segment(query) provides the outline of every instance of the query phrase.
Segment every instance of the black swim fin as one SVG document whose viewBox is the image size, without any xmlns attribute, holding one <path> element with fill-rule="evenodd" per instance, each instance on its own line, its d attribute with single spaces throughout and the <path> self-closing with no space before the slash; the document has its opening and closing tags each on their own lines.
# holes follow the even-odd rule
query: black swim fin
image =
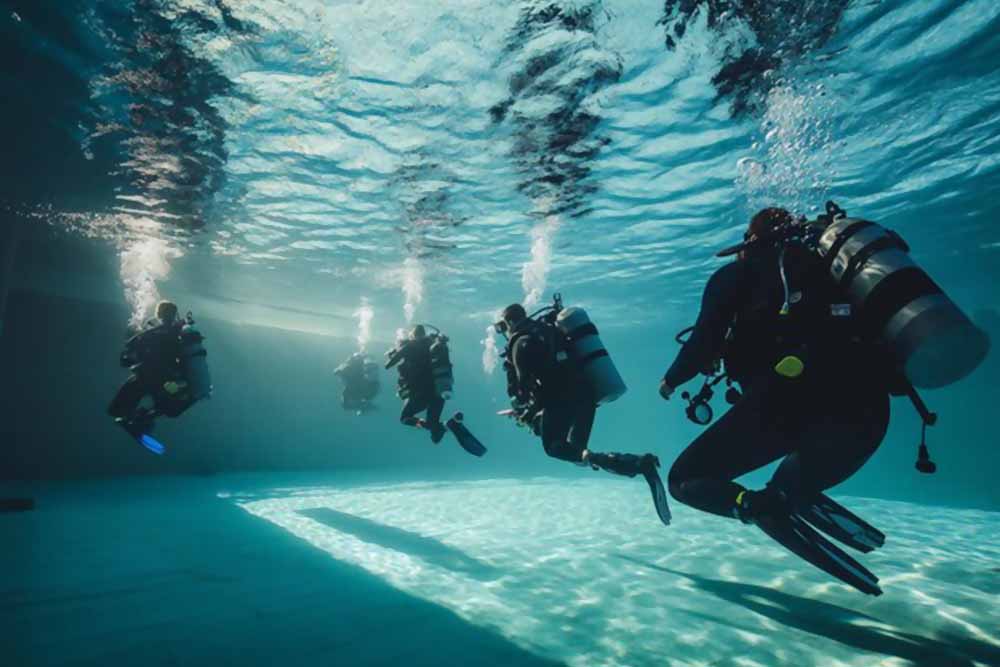
<svg viewBox="0 0 1000 667">
<path fill-rule="evenodd" d="M 481 457 L 488 451 L 485 447 L 463 424 L 463 415 L 459 411 L 445 423 L 447 427 L 455 437 L 461 447 L 474 456 Z"/>
<path fill-rule="evenodd" d="M 803 504 L 796 508 L 797 514 L 817 529 L 844 544 L 863 553 L 867 553 L 884 545 L 886 537 L 883 533 L 820 492 L 810 504 Z"/>
<path fill-rule="evenodd" d="M 661 479 L 656 469 L 660 465 L 658 460 L 655 456 L 649 455 L 645 455 L 650 457 L 649 465 L 645 459 L 641 465 L 642 469 L 642 473 L 650 489 L 657 514 L 659 518 L 664 525 L 670 525 L 672 517 L 670 510 L 665 488 Z"/>
<path fill-rule="evenodd" d="M 759 516 L 755 520 L 755 524 L 770 537 L 800 557 L 843 582 L 866 594 L 876 596 L 881 595 L 882 591 L 878 584 L 878 578 L 850 556 L 814 530 L 800 517 L 794 514 L 784 515 Z"/>
</svg>

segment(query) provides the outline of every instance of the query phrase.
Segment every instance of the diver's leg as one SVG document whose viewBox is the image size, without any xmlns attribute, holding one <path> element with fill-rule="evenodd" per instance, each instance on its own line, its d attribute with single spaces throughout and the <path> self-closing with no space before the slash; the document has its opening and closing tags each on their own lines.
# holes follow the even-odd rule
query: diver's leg
<svg viewBox="0 0 1000 667">
<path fill-rule="evenodd" d="M 591 451 L 587 449 L 596 413 L 596 406 L 591 402 L 581 402 L 578 406 L 569 434 L 569 441 L 572 451 L 579 452 L 582 460 L 592 466 L 615 474 L 633 477 L 647 470 L 653 472 L 659 461 L 652 454 L 640 455 L 611 452 L 604 453 Z"/>
<path fill-rule="evenodd" d="M 144 383 L 140 381 L 137 375 L 133 374 L 122 385 L 111 402 L 107 411 L 110 416 L 120 419 L 128 420 L 133 417 L 146 391 Z"/>
<path fill-rule="evenodd" d="M 549 401 L 544 408 L 541 417 L 541 436 L 544 449 L 547 455 L 554 458 L 582 465 L 586 442 L 582 446 L 570 442 L 569 437 L 570 431 L 574 424 L 574 411 L 572 406 L 564 402 L 554 401 Z"/>
<path fill-rule="evenodd" d="M 700 510 L 723 516 L 734 518 L 739 498 L 746 488 L 732 480 L 770 463 L 794 450 L 800 441 L 795 435 L 795 429 L 789 428 L 782 418 L 779 407 L 783 397 L 767 383 L 744 394 L 740 401 L 689 445 L 674 463 L 668 475 L 668 488 L 672 496 L 681 502 Z"/>
<path fill-rule="evenodd" d="M 427 416 L 425 427 L 431 431 L 431 438 L 432 442 L 436 443 L 440 442 L 447 430 L 441 420 L 441 416 L 445 406 L 445 400 L 440 396 L 436 394 L 428 401 Z"/>
<path fill-rule="evenodd" d="M 428 401 L 427 416 L 427 422 L 431 425 L 441 425 L 441 418 L 445 405 L 445 401 L 440 395 L 435 395 Z"/>
<path fill-rule="evenodd" d="M 852 393 L 840 393 L 840 400 L 835 402 L 829 397 L 821 403 L 836 407 L 836 413 L 819 415 L 805 427 L 798 449 L 787 456 L 775 472 L 769 485 L 781 490 L 793 501 L 814 497 L 816 493 L 821 492 L 846 480 L 858 471 L 876 451 L 884 439 L 889 424 L 889 398 L 887 393 L 875 391 L 859 393 L 856 387 Z"/>
<path fill-rule="evenodd" d="M 193 405 L 197 400 L 190 398 L 180 398 L 176 396 L 172 396 L 164 392 L 158 395 L 154 395 L 156 412 L 161 415 L 171 418 L 177 418 Z"/>
<path fill-rule="evenodd" d="M 401 423 L 410 426 L 420 427 L 422 422 L 416 415 L 428 408 L 427 401 L 418 399 L 418 397 L 412 395 L 404 402 L 400 418 Z"/>
</svg>

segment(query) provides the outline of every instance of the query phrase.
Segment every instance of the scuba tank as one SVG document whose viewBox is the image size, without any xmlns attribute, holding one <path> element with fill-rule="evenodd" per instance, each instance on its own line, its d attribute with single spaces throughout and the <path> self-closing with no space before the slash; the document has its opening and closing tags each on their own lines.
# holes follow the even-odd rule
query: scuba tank
<svg viewBox="0 0 1000 667">
<path fill-rule="evenodd" d="M 596 327 L 582 308 L 570 307 L 559 311 L 555 321 L 556 326 L 565 337 L 565 345 L 592 390 L 595 402 L 599 405 L 611 402 L 622 396 L 628 390 L 600 338 Z"/>
<path fill-rule="evenodd" d="M 180 333 L 181 344 L 180 365 L 181 372 L 188 385 L 188 389 L 192 401 L 210 397 L 213 388 L 207 362 L 207 352 L 203 345 L 204 338 L 196 327 L 193 319 L 189 313 Z"/>
<path fill-rule="evenodd" d="M 434 382 L 435 394 L 444 397 L 450 397 L 454 383 L 453 371 L 447 344 L 448 338 L 441 334 L 433 335 L 434 339 L 429 349 L 431 366 Z"/>
<path fill-rule="evenodd" d="M 379 369 L 379 365 L 367 357 L 364 363 L 364 378 L 366 385 L 366 396 L 370 401 L 378 395 L 380 388 Z"/>
<path fill-rule="evenodd" d="M 869 221 L 850 218 L 835 205 L 828 208 L 829 224 L 818 238 L 817 251 L 828 263 L 830 275 L 857 313 L 868 332 L 886 341 L 897 367 L 916 388 L 937 388 L 949 385 L 967 376 L 984 360 L 990 346 L 989 339 L 909 256 L 909 247 L 897 234 Z"/>
<path fill-rule="evenodd" d="M 370 383 L 377 384 L 379 383 L 379 365 L 371 359 L 366 357 L 363 366 L 363 375 L 366 381 Z"/>
</svg>

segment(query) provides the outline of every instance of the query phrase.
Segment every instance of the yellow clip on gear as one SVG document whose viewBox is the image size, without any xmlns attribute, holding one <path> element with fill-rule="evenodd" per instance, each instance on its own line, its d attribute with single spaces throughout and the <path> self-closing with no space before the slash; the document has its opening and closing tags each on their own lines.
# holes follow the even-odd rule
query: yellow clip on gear
<svg viewBox="0 0 1000 667">
<path fill-rule="evenodd" d="M 804 364 L 801 359 L 793 355 L 789 355 L 781 359 L 774 367 L 775 372 L 784 377 L 792 379 L 797 378 L 801 375 L 804 370 Z"/>
<path fill-rule="evenodd" d="M 171 395 L 175 395 L 181 391 L 187 388 L 187 382 L 182 380 L 178 381 L 168 381 L 163 384 L 163 387 L 166 392 Z"/>
</svg>

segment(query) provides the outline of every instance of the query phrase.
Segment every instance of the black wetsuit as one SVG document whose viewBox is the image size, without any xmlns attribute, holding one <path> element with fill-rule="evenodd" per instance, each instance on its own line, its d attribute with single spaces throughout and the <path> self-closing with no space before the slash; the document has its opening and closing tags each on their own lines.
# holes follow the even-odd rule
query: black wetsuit
<svg viewBox="0 0 1000 667">
<path fill-rule="evenodd" d="M 674 463 L 667 481 L 672 496 L 700 510 L 733 517 L 736 499 L 743 487 L 732 480 L 785 456 L 770 482 L 795 500 L 840 483 L 855 473 L 884 440 L 889 418 L 888 377 L 880 369 L 875 349 L 847 337 L 828 317 L 834 296 L 814 260 L 791 257 L 787 263 L 793 316 L 778 315 L 784 299 L 776 252 L 767 251 L 722 267 L 708 280 L 695 329 L 663 379 L 671 388 L 677 388 L 707 368 L 728 348 L 725 365 L 744 391 L 741 399 L 687 448 Z M 804 358 L 806 371 L 795 380 L 783 377 L 773 370 L 775 363 L 795 345 L 803 344 L 793 350 Z M 732 325 L 732 341 L 726 335 Z"/>
<path fill-rule="evenodd" d="M 535 403 L 543 408 L 540 426 L 540 434 L 546 454 L 554 458 L 579 463 L 589 442 L 597 407 L 585 381 L 570 363 L 555 364 L 552 360 L 551 344 L 542 337 L 515 333 L 508 355 L 513 371 L 509 391 L 525 402 Z M 529 321 L 524 327 L 541 326 Z"/>
<path fill-rule="evenodd" d="M 163 324 L 156 320 L 151 320 L 144 331 L 130 339 L 123 355 L 123 364 L 129 365 L 132 374 L 120 388 L 108 408 L 108 414 L 114 417 L 129 420 L 135 418 L 140 403 L 145 396 L 153 396 L 158 411 L 165 415 L 173 417 L 183 412 L 193 401 L 180 397 L 171 397 L 164 389 L 163 384 L 169 381 L 182 379 L 179 359 L 181 352 L 180 334 L 183 322 L 178 320 L 170 324 Z"/>
<path fill-rule="evenodd" d="M 415 416 L 425 410 L 427 426 L 441 428 L 441 417 L 446 401 L 436 392 L 431 361 L 430 346 L 434 343 L 430 336 L 420 339 L 407 341 L 400 352 L 399 367 L 399 385 L 406 393 L 400 417 L 401 422 L 408 425 L 420 425 L 420 421 Z"/>
<path fill-rule="evenodd" d="M 648 474 L 659 483 L 655 470 L 658 460 L 650 454 L 640 455 L 613 452 L 605 453 L 589 450 L 588 445 L 596 413 L 597 405 L 589 387 L 578 368 L 565 354 L 559 354 L 558 333 L 550 326 L 526 319 L 513 333 L 508 349 L 508 393 L 520 403 L 528 405 L 531 413 L 541 409 L 540 424 L 536 430 L 548 455 L 554 458 L 579 464 L 585 463 L 615 474 L 633 477 L 639 474 Z M 587 458 L 582 458 L 586 450 Z"/>
<path fill-rule="evenodd" d="M 342 404 L 345 409 L 354 410 L 362 407 L 369 403 L 378 393 L 378 382 L 369 377 L 367 373 L 365 357 L 359 356 L 354 356 L 335 370 L 335 374 L 339 375 L 344 383 L 342 395 Z"/>
</svg>

